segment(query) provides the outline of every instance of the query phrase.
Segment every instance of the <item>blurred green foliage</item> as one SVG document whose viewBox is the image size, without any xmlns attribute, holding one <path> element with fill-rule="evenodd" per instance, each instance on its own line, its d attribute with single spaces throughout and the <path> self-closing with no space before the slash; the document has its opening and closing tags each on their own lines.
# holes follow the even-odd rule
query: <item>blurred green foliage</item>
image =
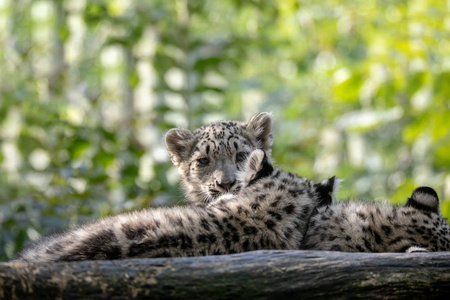
<svg viewBox="0 0 450 300">
<path fill-rule="evenodd" d="M 143 207 L 184 203 L 175 168 L 170 164 L 163 142 L 164 132 L 173 127 L 194 128 L 217 119 L 245 119 L 260 111 L 273 111 L 275 120 L 274 157 L 280 167 L 316 180 L 321 180 L 335 174 L 344 180 L 340 198 L 389 199 L 395 203 L 403 203 L 417 185 L 430 185 L 438 190 L 444 216 L 450 216 L 450 2 L 441 0 L 285 1 L 255 0 L 188 1 L 132 0 L 62 1 L 0 0 L 0 260 L 10 259 L 26 242 L 94 218 Z"/>
</svg>

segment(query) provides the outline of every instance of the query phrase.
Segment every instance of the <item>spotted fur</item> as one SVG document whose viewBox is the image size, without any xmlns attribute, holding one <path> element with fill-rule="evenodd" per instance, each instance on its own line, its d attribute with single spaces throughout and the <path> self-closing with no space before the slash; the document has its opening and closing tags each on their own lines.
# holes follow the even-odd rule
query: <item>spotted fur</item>
<svg viewBox="0 0 450 300">
<path fill-rule="evenodd" d="M 450 251 L 450 228 L 445 219 L 440 216 L 438 196 L 434 189 L 427 187 L 420 187 L 415 189 L 405 206 L 396 206 L 389 204 L 358 202 L 351 201 L 347 202 L 336 202 L 327 206 L 320 207 L 315 215 L 311 217 L 302 248 L 314 250 L 329 250 L 353 252 L 413 252 L 436 251 Z"/>
<path fill-rule="evenodd" d="M 213 201 L 225 193 L 231 193 L 236 194 L 240 190 L 240 185 L 236 178 L 236 173 L 242 169 L 249 154 L 256 149 L 262 149 L 270 158 L 272 143 L 272 118 L 270 114 L 264 112 L 252 117 L 248 123 L 233 121 L 223 121 L 215 122 L 197 129 L 192 132 L 185 129 L 170 129 L 164 139 L 172 161 L 177 168 L 181 178 L 188 200 L 193 203 L 200 204 L 205 204 Z"/>
<path fill-rule="evenodd" d="M 335 181 L 335 177 L 317 184 L 299 176 L 274 168 L 262 150 L 254 150 L 249 157 L 245 168 L 246 172 L 239 175 L 243 187 L 238 195 L 227 195 L 208 205 L 195 205 L 180 207 L 151 209 L 109 217 L 80 227 L 59 235 L 50 236 L 23 250 L 18 257 L 18 261 L 36 262 L 94 260 L 148 257 L 170 257 L 227 254 L 262 249 L 299 249 L 302 241 L 308 220 L 314 209 L 322 203 L 328 203 L 332 196 L 324 191 L 329 190 Z M 324 195 L 325 200 L 319 198 Z"/>
</svg>

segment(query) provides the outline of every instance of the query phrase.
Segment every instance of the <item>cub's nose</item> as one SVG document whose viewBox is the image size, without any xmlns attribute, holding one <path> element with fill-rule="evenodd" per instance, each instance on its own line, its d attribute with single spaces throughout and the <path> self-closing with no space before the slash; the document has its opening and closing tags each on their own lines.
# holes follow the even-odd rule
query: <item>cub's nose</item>
<svg viewBox="0 0 450 300">
<path fill-rule="evenodd" d="M 216 186 L 223 190 L 227 192 L 230 191 L 231 188 L 235 185 L 236 181 L 235 179 L 234 181 L 226 182 L 220 182 L 216 181 Z"/>
</svg>

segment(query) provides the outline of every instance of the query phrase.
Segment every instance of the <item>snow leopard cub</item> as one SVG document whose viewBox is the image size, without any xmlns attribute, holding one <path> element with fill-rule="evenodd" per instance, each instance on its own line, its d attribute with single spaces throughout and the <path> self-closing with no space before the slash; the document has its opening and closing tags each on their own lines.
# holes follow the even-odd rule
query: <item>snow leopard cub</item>
<svg viewBox="0 0 450 300">
<path fill-rule="evenodd" d="M 236 194 L 240 190 L 240 185 L 236 178 L 236 173 L 243 168 L 248 155 L 255 149 L 262 149 L 270 158 L 272 143 L 272 117 L 270 113 L 263 112 L 251 118 L 247 123 L 235 121 L 219 121 L 200 127 L 192 132 L 186 129 L 170 129 L 165 136 L 165 142 L 173 163 L 178 169 L 186 195 L 189 201 L 196 204 L 208 204 L 224 193 Z"/>
<path fill-rule="evenodd" d="M 330 205 L 320 207 L 310 219 L 309 226 L 301 249 L 320 250 L 328 250 L 354 252 L 411 252 L 450 251 L 450 227 L 439 211 L 439 200 L 436 192 L 432 187 L 423 186 L 415 189 L 404 207 L 385 203 L 374 203 L 350 201 L 346 202 L 336 202 Z"/>
<path fill-rule="evenodd" d="M 274 168 L 263 151 L 258 149 L 251 153 L 245 167 L 245 172 L 241 174 L 242 188 L 239 194 L 222 201 L 216 201 L 207 205 L 195 205 L 180 207 L 149 209 L 105 218 L 89 224 L 70 230 L 65 233 L 45 238 L 25 249 L 18 256 L 17 261 L 34 262 L 71 261 L 155 257 L 171 257 L 227 254 L 264 249 L 299 249 L 311 214 L 317 206 L 328 204 L 331 200 L 335 177 L 316 184 L 302 177 Z"/>
</svg>

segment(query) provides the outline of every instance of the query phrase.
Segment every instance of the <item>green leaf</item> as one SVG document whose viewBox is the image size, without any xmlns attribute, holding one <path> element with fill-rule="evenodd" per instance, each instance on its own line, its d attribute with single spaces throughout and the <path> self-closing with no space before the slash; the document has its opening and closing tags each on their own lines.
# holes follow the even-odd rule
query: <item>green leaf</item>
<svg viewBox="0 0 450 300">
<path fill-rule="evenodd" d="M 355 73 L 350 77 L 342 82 L 338 84 L 333 87 L 334 97 L 337 101 L 348 102 L 359 102 L 359 89 L 363 83 L 363 79 L 359 74 Z"/>
<path fill-rule="evenodd" d="M 448 201 L 444 201 L 441 205 L 441 215 L 445 218 L 447 219 L 447 223 L 450 224 L 450 201 L 446 200 Z"/>
<path fill-rule="evenodd" d="M 86 140 L 82 139 L 76 139 L 69 149 L 69 152 L 72 158 L 74 159 L 78 159 L 83 157 L 85 152 L 90 148 L 90 142 Z"/>
<path fill-rule="evenodd" d="M 450 145 L 448 142 L 447 145 L 444 145 L 436 149 L 436 150 L 433 156 L 433 162 L 434 166 L 438 169 L 445 169 L 449 170 L 450 166 Z"/>
</svg>

